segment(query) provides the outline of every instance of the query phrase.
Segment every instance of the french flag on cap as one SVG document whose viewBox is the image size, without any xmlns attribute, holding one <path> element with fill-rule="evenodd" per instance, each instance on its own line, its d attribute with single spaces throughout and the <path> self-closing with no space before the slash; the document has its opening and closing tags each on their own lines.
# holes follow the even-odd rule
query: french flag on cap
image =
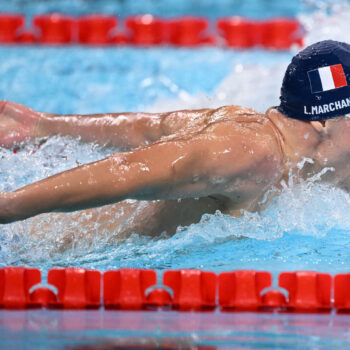
<svg viewBox="0 0 350 350">
<path fill-rule="evenodd" d="M 341 64 L 336 65 L 328 66 L 309 71 L 308 74 L 309 79 L 312 93 L 316 93 L 330 90 L 346 86 L 348 85 L 346 79 L 343 68 Z"/>
</svg>

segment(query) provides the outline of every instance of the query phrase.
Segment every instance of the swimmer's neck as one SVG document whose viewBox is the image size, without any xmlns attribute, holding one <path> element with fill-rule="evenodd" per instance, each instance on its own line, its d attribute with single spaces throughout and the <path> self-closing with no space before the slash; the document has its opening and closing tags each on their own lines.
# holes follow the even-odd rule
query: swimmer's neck
<svg viewBox="0 0 350 350">
<path fill-rule="evenodd" d="M 306 158 L 310 158 L 318 163 L 323 163 L 322 156 L 319 151 L 320 146 L 324 140 L 322 133 L 320 133 L 312 122 L 306 122 L 290 118 L 287 117 L 274 108 L 270 108 L 266 113 L 267 118 L 271 121 L 278 135 L 285 161 L 291 164 L 296 164 Z M 319 164 L 317 164 L 317 168 L 319 168 Z"/>
<path fill-rule="evenodd" d="M 332 120 L 306 122 L 286 117 L 274 108 L 270 108 L 266 113 L 266 115 L 276 129 L 279 136 L 284 160 L 284 178 L 288 178 L 292 173 L 301 179 L 307 179 L 319 174 L 323 174 L 318 180 L 350 191 L 350 167 L 347 167 L 350 161 L 350 154 L 348 144 L 336 146 L 335 145 L 339 144 L 338 139 L 346 140 L 346 132 L 348 128 L 346 120 L 340 120 L 336 121 Z M 336 124 L 339 124 L 338 129 L 344 129 L 343 135 L 339 134 L 339 131 L 335 130 Z"/>
<path fill-rule="evenodd" d="M 318 177 L 320 181 L 331 184 L 350 192 L 350 140 L 349 136 L 350 124 L 350 119 L 342 116 L 338 118 L 329 119 L 322 121 L 305 122 L 289 118 L 280 113 L 276 109 L 272 108 L 265 112 L 267 116 L 277 130 L 280 140 L 282 152 L 284 153 L 285 175 L 292 170 L 300 177 L 306 179 L 322 172 L 322 176 Z M 308 159 L 312 161 L 304 161 Z"/>
</svg>

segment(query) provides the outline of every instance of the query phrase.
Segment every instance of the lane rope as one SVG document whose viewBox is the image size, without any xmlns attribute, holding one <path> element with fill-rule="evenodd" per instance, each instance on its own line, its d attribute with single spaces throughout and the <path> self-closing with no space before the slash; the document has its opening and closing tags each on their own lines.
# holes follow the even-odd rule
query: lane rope
<svg viewBox="0 0 350 350">
<path fill-rule="evenodd" d="M 206 18 L 193 16 L 172 18 L 162 18 L 147 14 L 121 19 L 115 16 L 105 14 L 76 17 L 55 13 L 33 16 L 31 23 L 26 23 L 25 16 L 20 14 L 0 14 L 0 44 L 29 45 L 99 45 L 119 46 L 123 45 L 144 46 L 157 46 L 164 45 L 182 47 L 215 46 L 239 49 L 246 49 L 259 48 L 277 50 L 288 50 L 295 46 L 302 47 L 305 31 L 297 19 L 291 18 L 273 18 L 266 20 L 254 20 L 242 17 L 234 17 L 220 18 L 213 22 Z"/>
</svg>

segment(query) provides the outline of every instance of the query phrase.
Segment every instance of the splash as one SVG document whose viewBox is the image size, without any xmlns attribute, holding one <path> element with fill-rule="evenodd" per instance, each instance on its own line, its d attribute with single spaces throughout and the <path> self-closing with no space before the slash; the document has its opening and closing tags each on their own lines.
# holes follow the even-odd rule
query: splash
<svg viewBox="0 0 350 350">
<path fill-rule="evenodd" d="M 319 183 L 316 176 L 300 183 L 294 183 L 292 179 L 277 195 L 267 209 L 261 213 L 244 212 L 239 219 L 218 212 L 213 215 L 204 215 L 199 223 L 179 228 L 173 237 L 159 237 L 151 239 L 135 235 L 107 252 L 106 261 L 112 262 L 117 267 L 136 266 L 162 269 L 171 268 L 197 268 L 217 270 L 217 271 L 243 268 L 268 269 L 272 271 L 287 269 L 313 269 L 341 271 L 349 267 L 348 243 L 350 242 L 350 220 L 347 214 L 350 209 L 350 196 L 341 190 Z"/>
<path fill-rule="evenodd" d="M 299 15 L 299 18 L 303 25 L 306 31 L 305 45 L 309 45 L 318 41 L 330 39 L 340 41 L 349 42 L 348 35 L 349 28 L 350 6 L 349 2 L 345 0 L 331 1 L 322 0 L 322 1 L 309 0 L 304 2 L 304 7 L 308 12 Z"/>
<path fill-rule="evenodd" d="M 155 102 L 155 104 L 147 108 L 148 111 L 164 111 L 184 109 L 216 108 L 225 105 L 239 105 L 247 107 L 251 107 L 263 113 L 270 107 L 278 104 L 278 99 L 280 86 L 287 63 L 280 63 L 273 65 L 258 65 L 250 63 L 245 64 L 239 63 L 233 64 L 233 71 L 222 80 L 211 96 L 201 93 L 197 95 L 191 95 L 181 88 L 173 86 L 173 90 L 176 90 L 178 98 L 168 100 L 162 99 Z"/>
<path fill-rule="evenodd" d="M 350 219 L 347 214 L 350 210 L 350 196 L 341 190 L 319 183 L 319 179 L 328 171 L 333 170 L 325 168 L 318 174 L 302 182 L 297 181 L 297 174 L 291 175 L 281 190 L 271 189 L 275 196 L 267 209 L 260 213 L 251 213 L 243 210 L 241 218 L 233 218 L 218 211 L 214 215 L 204 214 L 199 223 L 184 227 L 179 227 L 175 235 L 170 237 L 165 234 L 154 238 L 139 236 L 136 231 L 126 239 L 120 240 L 120 234 L 125 226 L 130 225 L 139 211 L 147 207 L 147 202 L 127 201 L 133 211 L 124 217 L 123 207 L 116 211 L 107 207 L 93 209 L 83 215 L 79 212 L 63 214 L 45 214 L 23 221 L 0 227 L 0 265 L 24 265 L 41 266 L 44 270 L 54 266 L 76 265 L 102 269 L 128 266 L 158 268 L 193 267 L 220 270 L 238 267 L 231 264 L 239 262 L 238 268 L 247 265 L 250 269 L 264 260 L 270 255 L 268 251 L 260 252 L 262 242 L 282 242 L 290 236 L 294 243 L 302 238 L 323 239 L 335 232 L 345 235 L 346 241 L 350 241 Z M 81 144 L 76 140 L 56 137 L 49 140 L 33 153 L 25 175 L 27 183 L 85 162 L 100 159 L 108 155 L 112 150 L 103 149 L 91 144 Z M 18 175 L 20 171 L 19 161 L 28 159 L 28 152 L 32 152 L 32 145 L 26 145 L 15 154 L 2 159 L 4 166 L 12 171 L 8 173 L 13 189 L 23 180 Z M 295 251 L 291 249 L 282 256 L 289 261 L 295 261 Z M 120 220 L 120 224 L 112 230 L 108 226 L 114 221 Z M 310 160 L 305 159 L 298 166 L 300 172 Z M 280 255 L 278 254 L 271 260 L 276 261 Z M 225 262 L 222 257 L 229 254 Z M 91 147 L 95 151 L 92 158 Z"/>
</svg>

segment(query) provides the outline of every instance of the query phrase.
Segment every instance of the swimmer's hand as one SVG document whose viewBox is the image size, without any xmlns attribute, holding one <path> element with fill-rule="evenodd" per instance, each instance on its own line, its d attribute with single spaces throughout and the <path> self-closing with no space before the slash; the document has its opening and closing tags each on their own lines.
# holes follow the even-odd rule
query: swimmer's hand
<svg viewBox="0 0 350 350">
<path fill-rule="evenodd" d="M 25 106 L 7 101 L 0 101 L 0 147 L 4 147 L 9 148 L 21 142 L 35 138 L 37 135 L 38 126 L 41 114 Z"/>
</svg>

